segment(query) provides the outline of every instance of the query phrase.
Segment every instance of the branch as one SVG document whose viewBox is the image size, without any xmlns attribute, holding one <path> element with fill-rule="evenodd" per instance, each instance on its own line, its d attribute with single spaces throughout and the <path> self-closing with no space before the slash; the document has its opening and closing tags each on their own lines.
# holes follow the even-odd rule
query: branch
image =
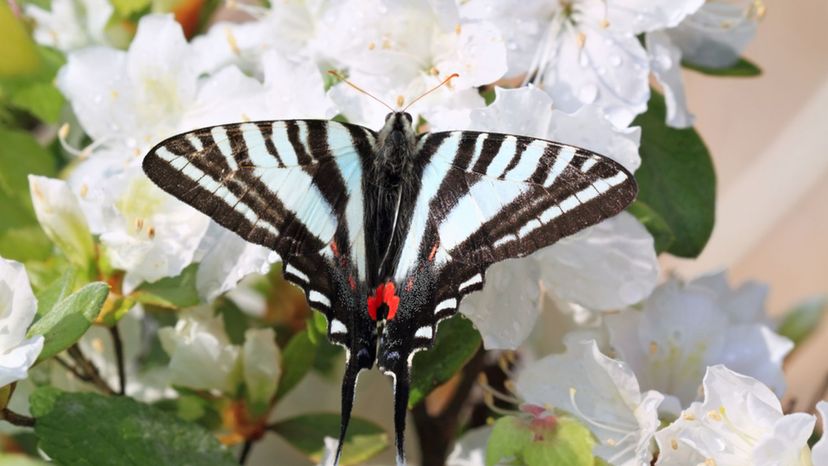
<svg viewBox="0 0 828 466">
<path fill-rule="evenodd" d="M 420 440 L 422 466 L 439 466 L 444 464 L 449 448 L 452 444 L 461 424 L 459 415 L 465 406 L 471 391 L 475 384 L 478 375 L 485 367 L 484 357 L 485 352 L 481 347 L 472 358 L 460 372 L 460 380 L 451 398 L 441 412 L 435 416 L 429 415 L 425 406 L 425 401 L 420 403 L 412 409 L 416 429 Z"/>
<path fill-rule="evenodd" d="M 239 460 L 238 459 L 240 465 L 244 465 L 248 458 L 255 440 L 251 439 L 247 439 L 243 445 L 240 453 Z"/>
<path fill-rule="evenodd" d="M 77 344 L 74 344 L 67 350 L 69 355 L 71 356 L 77 365 L 83 372 L 85 376 L 89 378 L 89 382 L 93 384 L 106 394 L 111 395 L 117 394 L 101 376 L 96 366 L 89 360 L 85 357 Z"/>
<path fill-rule="evenodd" d="M 118 371 L 119 381 L 119 395 L 125 395 L 126 391 L 126 375 L 124 357 L 123 345 L 119 329 L 118 328 L 117 323 L 109 329 L 112 338 Z"/>
<path fill-rule="evenodd" d="M 0 419 L 4 420 L 14 425 L 24 427 L 33 427 L 35 424 L 35 419 L 31 417 L 19 414 L 12 411 L 5 407 L 0 413 Z"/>
</svg>

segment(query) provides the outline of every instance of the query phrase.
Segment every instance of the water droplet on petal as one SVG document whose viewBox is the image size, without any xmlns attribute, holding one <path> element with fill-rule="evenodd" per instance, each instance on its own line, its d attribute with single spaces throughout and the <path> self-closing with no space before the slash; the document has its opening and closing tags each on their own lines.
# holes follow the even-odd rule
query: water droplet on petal
<svg viewBox="0 0 828 466">
<path fill-rule="evenodd" d="M 615 55 L 610 58 L 610 64 L 615 67 L 619 67 L 622 63 L 622 60 L 620 56 Z"/>
<path fill-rule="evenodd" d="M 579 91 L 579 99 L 585 104 L 590 104 L 594 102 L 597 97 L 598 89 L 596 85 L 591 83 L 582 86 Z"/>
</svg>

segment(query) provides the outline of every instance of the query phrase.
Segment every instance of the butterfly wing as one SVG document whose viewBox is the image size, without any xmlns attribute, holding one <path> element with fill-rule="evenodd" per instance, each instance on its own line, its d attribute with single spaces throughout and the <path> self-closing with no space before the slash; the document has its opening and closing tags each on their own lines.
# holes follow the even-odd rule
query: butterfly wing
<svg viewBox="0 0 828 466">
<path fill-rule="evenodd" d="M 364 309 L 367 292 L 364 280 L 366 271 L 363 210 L 363 170 L 374 154 L 375 134 L 364 127 L 323 120 L 294 120 L 230 124 L 201 129 L 171 137 L 154 147 L 143 160 L 144 172 L 160 187 L 248 241 L 268 247 L 281 255 L 284 277 L 303 289 L 309 302 L 327 316 L 329 340 L 345 347 L 349 356 L 342 388 L 342 436 L 347 426 L 358 372 L 373 366 L 376 350 L 376 328 Z"/>
<path fill-rule="evenodd" d="M 413 354 L 432 345 L 438 321 L 455 314 L 463 296 L 483 287 L 485 271 L 493 263 L 512 258 L 522 257 L 622 211 L 635 197 L 637 189 L 633 176 L 616 161 L 587 150 L 544 140 L 518 136 L 469 131 L 424 134 L 419 140 L 417 158 L 420 185 L 415 199 L 411 200 L 413 209 L 393 277 L 399 291 L 399 304 L 396 316 L 385 325 L 378 357 L 380 368 L 395 375 L 397 393 L 407 393 L 408 372 Z M 398 444 L 404 427 L 405 408 L 403 403 L 397 414 Z"/>
</svg>

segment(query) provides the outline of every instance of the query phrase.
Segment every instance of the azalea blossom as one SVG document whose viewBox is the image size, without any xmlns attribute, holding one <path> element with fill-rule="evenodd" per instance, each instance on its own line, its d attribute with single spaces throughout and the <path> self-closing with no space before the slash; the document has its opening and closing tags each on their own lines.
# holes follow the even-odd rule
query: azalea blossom
<svg viewBox="0 0 828 466">
<path fill-rule="evenodd" d="M 704 400 L 692 403 L 675 422 L 657 433 L 656 437 L 660 451 L 657 466 L 683 466 L 691 464 L 714 464 L 722 466 L 732 466 L 748 464 L 759 466 L 783 465 L 788 466 L 807 466 L 811 464 L 811 454 L 807 443 L 815 423 L 815 416 L 803 413 L 783 414 L 779 400 L 770 389 L 757 380 L 734 372 L 721 364 L 707 368 L 703 384 Z"/>
<path fill-rule="evenodd" d="M 49 238 L 61 249 L 70 261 L 81 267 L 87 266 L 94 255 L 94 246 L 91 234 L 77 198 L 65 181 L 51 178 L 30 175 L 28 179 L 34 208 L 39 222 Z"/>
<path fill-rule="evenodd" d="M 63 51 L 69 51 L 96 44 L 103 44 L 107 42 L 105 28 L 114 10 L 112 4 L 106 0 L 53 0 L 50 4 L 50 10 L 46 10 L 33 3 L 27 3 L 25 7 L 25 14 L 35 21 L 34 40 L 40 44 L 56 48 Z"/>
<path fill-rule="evenodd" d="M 594 453 L 613 465 L 634 466 L 649 464 L 652 458 L 652 439 L 659 426 L 657 410 L 664 396 L 654 391 L 642 392 L 634 374 L 626 364 L 603 355 L 594 340 L 568 342 L 566 354 L 551 355 L 529 364 L 520 371 L 517 381 L 517 392 L 527 403 L 558 408 L 570 413 L 579 419 L 596 437 L 599 443 L 594 449 Z"/>
<path fill-rule="evenodd" d="M 702 378 L 708 366 L 721 363 L 761 381 L 781 396 L 785 387 L 781 361 L 794 346 L 791 341 L 775 333 L 766 325 L 763 306 L 764 288 L 749 285 L 733 291 L 727 286 L 723 275 L 718 274 L 685 284 L 673 279 L 658 287 L 639 309 L 629 308 L 605 318 L 611 346 L 635 373 L 642 386 L 677 398 L 683 407 L 697 399 Z"/>
<path fill-rule="evenodd" d="M 764 7 L 761 1 L 749 0 L 707 0 L 703 6 L 676 26 L 665 30 L 648 32 L 645 40 L 653 73 L 664 91 L 667 105 L 667 123 L 671 126 L 682 128 L 692 126 L 693 118 L 689 111 L 684 93 L 681 66 L 682 61 L 701 66 L 712 68 L 724 68 L 732 65 L 739 59 L 742 52 L 755 34 L 758 22 L 764 14 Z"/>
<path fill-rule="evenodd" d="M 631 305 L 645 298 L 657 284 L 658 266 L 652 238 L 641 224 L 628 214 L 622 214 L 567 238 L 524 259 L 507 261 L 493 265 L 487 272 L 487 284 L 481 292 L 471 295 L 462 302 L 461 311 L 471 318 L 482 335 L 487 348 L 515 348 L 528 336 L 538 315 L 537 302 L 540 292 L 539 283 L 549 292 L 566 301 L 572 301 L 592 309 L 603 310 L 615 309 Z M 611 157 L 630 170 L 635 170 L 640 163 L 638 148 L 640 133 L 638 128 L 619 129 L 605 119 L 592 107 L 585 107 L 572 114 L 553 109 L 551 98 L 539 89 L 530 86 L 513 90 L 497 89 L 495 102 L 487 107 L 463 110 L 438 111 L 427 115 L 433 131 L 461 128 L 517 134 L 554 140 L 583 147 Z"/>
<path fill-rule="evenodd" d="M 199 307 L 183 313 L 174 327 L 163 327 L 158 333 L 163 349 L 170 357 L 169 367 L 171 384 L 195 389 L 212 390 L 230 394 L 234 393 L 242 378 L 242 372 L 239 362 L 241 351 L 239 347 L 231 344 L 225 330 L 221 315 L 212 315 L 212 310 L 207 307 Z"/>
<path fill-rule="evenodd" d="M 828 402 L 824 401 L 819 401 L 816 405 L 816 409 L 819 413 L 821 419 L 822 435 L 819 440 L 814 445 L 812 449 L 812 460 L 814 466 L 828 466 L 828 437 L 826 437 L 825 432 L 828 432 Z"/>
<path fill-rule="evenodd" d="M 621 0 L 610 2 L 591 0 L 562 1 L 558 0 L 507 1 L 483 0 L 471 0 L 464 5 L 463 14 L 467 17 L 490 20 L 498 26 L 509 47 L 509 74 L 513 76 L 521 75 L 540 86 L 551 95 L 557 108 L 570 112 L 589 104 L 597 105 L 613 123 L 621 127 L 627 126 L 635 116 L 646 109 L 649 96 L 649 62 L 646 51 L 636 38 L 639 34 L 678 25 L 683 18 L 697 10 L 704 0 L 660 0 L 652 2 L 642 2 L 638 0 Z"/>
<path fill-rule="evenodd" d="M 23 265 L 18 262 L 0 258 L 0 387 L 26 378 L 29 369 L 35 362 L 43 347 L 44 341 L 43 335 L 27 338 L 27 331 L 35 316 L 37 308 L 37 301 L 32 291 L 26 271 Z"/>
<path fill-rule="evenodd" d="M 281 355 L 275 340 L 276 336 L 274 330 L 270 328 L 262 329 L 248 329 L 245 333 L 245 341 L 242 347 L 242 367 L 243 377 L 247 391 L 248 398 L 254 406 L 261 408 L 267 407 L 271 399 L 275 395 L 281 373 Z"/>
</svg>

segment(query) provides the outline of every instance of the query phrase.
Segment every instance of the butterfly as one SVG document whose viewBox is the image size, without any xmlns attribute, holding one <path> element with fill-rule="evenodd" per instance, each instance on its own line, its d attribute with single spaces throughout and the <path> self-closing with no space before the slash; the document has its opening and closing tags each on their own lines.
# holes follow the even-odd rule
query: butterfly
<svg viewBox="0 0 828 466">
<path fill-rule="evenodd" d="M 340 437 L 335 462 L 339 460 L 353 404 L 358 373 L 375 366 L 393 378 L 395 435 L 398 464 L 404 464 L 404 431 L 413 354 L 432 347 L 438 322 L 456 313 L 462 297 L 483 287 L 485 270 L 496 262 L 524 256 L 621 212 L 636 197 L 637 185 L 632 175 L 616 161 L 585 149 L 531 137 L 475 131 L 453 131 L 417 134 L 410 113 L 392 109 L 379 132 L 353 124 L 324 120 L 287 120 L 234 123 L 199 129 L 168 138 L 151 149 L 142 162 L 144 171 L 158 186 L 246 240 L 272 249 L 281 256 L 283 277 L 302 288 L 310 304 L 327 317 L 327 338 L 346 349 L 347 361 L 342 383 Z"/>
</svg>

